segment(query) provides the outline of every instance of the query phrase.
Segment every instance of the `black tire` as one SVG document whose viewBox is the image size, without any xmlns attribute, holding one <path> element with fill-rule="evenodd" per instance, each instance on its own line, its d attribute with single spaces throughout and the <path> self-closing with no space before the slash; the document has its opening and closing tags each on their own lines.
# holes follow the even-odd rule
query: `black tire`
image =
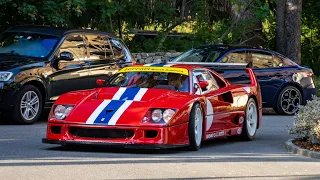
<svg viewBox="0 0 320 180">
<path fill-rule="evenodd" d="M 245 112 L 245 117 L 242 126 L 242 131 L 240 135 L 230 136 L 229 135 L 228 139 L 236 141 L 251 141 L 255 139 L 258 125 L 258 118 L 259 114 L 258 111 L 258 107 L 255 100 L 252 98 L 250 98 L 247 103 L 247 104 Z M 254 104 L 255 108 L 255 112 L 257 117 L 256 116 L 255 129 L 254 134 L 252 134 L 250 135 L 247 125 L 248 125 L 248 115 L 249 109 L 251 104 Z"/>
<path fill-rule="evenodd" d="M 294 104 L 298 104 L 298 105 L 302 104 L 302 99 L 301 92 L 296 87 L 289 85 L 282 89 L 277 98 L 277 103 L 274 109 L 277 114 L 284 115 L 293 115 L 297 112 L 298 108 L 297 105 L 295 105 L 296 108 L 290 108 L 294 106 L 291 105 L 290 106 L 286 111 L 286 102 L 284 102 L 282 101 L 282 97 L 285 96 L 284 94 L 291 90 L 291 91 L 295 93 L 292 94 L 297 94 L 299 96 L 298 99 L 294 100 L 291 99 L 290 101 L 292 101 L 289 103 Z M 299 101 L 299 103 L 296 102 Z M 291 110 L 292 109 L 294 110 Z"/>
<path fill-rule="evenodd" d="M 40 117 L 43 109 L 43 98 L 39 90 L 39 89 L 32 85 L 24 85 L 18 93 L 17 93 L 14 105 L 12 117 L 14 122 L 17 124 L 27 125 L 32 124 L 37 121 Z M 26 94 L 31 92 L 34 98 L 36 94 L 37 98 L 38 97 L 39 104 L 38 102 L 38 111 L 34 111 L 30 113 L 36 114 L 31 116 L 30 115 L 30 119 L 24 117 L 21 109 L 21 105 L 22 99 Z M 28 112 L 28 116 L 29 115 L 31 110 Z M 32 113 L 34 112 L 36 112 L 36 113 Z"/>
<path fill-rule="evenodd" d="M 200 149 L 201 143 L 201 139 L 203 138 L 200 139 L 200 142 L 197 143 L 197 137 L 195 129 L 196 123 L 196 113 L 199 109 L 200 110 L 202 115 L 201 124 L 201 128 L 200 133 L 201 131 L 201 137 L 202 137 L 203 133 L 203 112 L 200 106 L 200 104 L 196 103 L 195 103 L 192 108 L 189 119 L 188 131 L 189 141 L 189 145 L 188 149 L 192 151 L 196 151 Z"/>
</svg>

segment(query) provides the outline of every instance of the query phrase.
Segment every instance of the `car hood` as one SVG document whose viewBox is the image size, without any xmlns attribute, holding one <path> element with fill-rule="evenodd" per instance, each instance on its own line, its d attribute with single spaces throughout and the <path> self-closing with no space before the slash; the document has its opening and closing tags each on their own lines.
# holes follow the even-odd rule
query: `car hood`
<svg viewBox="0 0 320 180">
<path fill-rule="evenodd" d="M 39 62 L 39 60 L 35 58 L 30 57 L 18 56 L 14 55 L 10 55 L 0 54 L 0 71 L 5 71 L 13 69 L 19 67 Z"/>
<path fill-rule="evenodd" d="M 89 124 L 103 125 L 136 126 L 142 126 L 141 121 L 150 108 L 171 108 L 177 110 L 186 105 L 190 98 L 188 93 L 169 91 L 171 90 L 165 90 L 141 88 L 101 88 L 90 91 L 81 91 L 68 93 L 57 100 L 55 104 L 75 104 L 74 108 L 65 121 L 70 123 Z"/>
</svg>

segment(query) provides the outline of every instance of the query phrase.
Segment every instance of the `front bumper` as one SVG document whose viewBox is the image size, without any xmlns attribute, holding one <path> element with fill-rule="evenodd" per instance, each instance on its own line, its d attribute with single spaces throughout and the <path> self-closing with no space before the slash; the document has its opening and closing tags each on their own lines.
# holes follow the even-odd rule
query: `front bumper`
<svg viewBox="0 0 320 180">
<path fill-rule="evenodd" d="M 42 143 L 59 144 L 63 146 L 72 145 L 84 145 L 107 146 L 127 148 L 158 149 L 169 148 L 173 148 L 185 146 L 189 144 L 188 131 L 188 123 L 181 124 L 176 126 L 166 127 L 147 127 L 115 126 L 92 125 L 80 124 L 76 124 L 50 123 L 49 121 L 47 128 L 47 133 L 46 138 L 42 138 Z"/>
<path fill-rule="evenodd" d="M 49 140 L 45 138 L 43 138 L 42 141 L 42 143 L 51 144 L 59 144 L 63 146 L 75 145 L 80 146 L 99 146 L 108 147 L 121 148 L 140 149 L 167 149 L 183 147 L 188 146 L 185 144 L 135 144 L 117 143 L 113 143 L 101 141 L 71 141 L 73 140 L 67 141 L 63 141 Z"/>
</svg>

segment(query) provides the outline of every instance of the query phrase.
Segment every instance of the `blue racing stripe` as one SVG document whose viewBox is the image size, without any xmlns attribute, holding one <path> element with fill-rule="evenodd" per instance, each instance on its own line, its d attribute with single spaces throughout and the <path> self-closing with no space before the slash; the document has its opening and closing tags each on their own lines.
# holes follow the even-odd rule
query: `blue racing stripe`
<svg viewBox="0 0 320 180">
<path fill-rule="evenodd" d="M 108 124 L 108 123 L 117 110 L 123 105 L 125 101 L 113 100 L 103 109 L 103 110 L 98 116 L 94 122 L 93 124 Z"/>
<path fill-rule="evenodd" d="M 153 64 L 149 66 L 163 67 L 165 64 L 163 63 L 158 63 L 160 64 Z"/>
<path fill-rule="evenodd" d="M 141 88 L 127 88 L 120 98 L 120 100 L 134 100 L 135 96 L 136 96 L 140 89 Z"/>
</svg>

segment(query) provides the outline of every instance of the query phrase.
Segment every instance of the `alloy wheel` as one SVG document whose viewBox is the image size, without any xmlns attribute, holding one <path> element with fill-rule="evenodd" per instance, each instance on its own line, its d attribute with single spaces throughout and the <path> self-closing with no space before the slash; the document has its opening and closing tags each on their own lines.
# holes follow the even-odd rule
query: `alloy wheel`
<svg viewBox="0 0 320 180">
<path fill-rule="evenodd" d="M 284 91 L 281 96 L 281 108 L 284 112 L 288 114 L 292 114 L 296 112 L 297 111 L 299 106 L 301 102 L 301 97 L 300 92 L 297 91 L 299 90 L 289 88 Z"/>
<path fill-rule="evenodd" d="M 20 104 L 20 110 L 21 114 L 25 120 L 29 120 L 29 121 L 34 119 L 37 115 L 39 110 L 39 98 L 35 91 L 27 91 L 22 97 Z"/>
</svg>

